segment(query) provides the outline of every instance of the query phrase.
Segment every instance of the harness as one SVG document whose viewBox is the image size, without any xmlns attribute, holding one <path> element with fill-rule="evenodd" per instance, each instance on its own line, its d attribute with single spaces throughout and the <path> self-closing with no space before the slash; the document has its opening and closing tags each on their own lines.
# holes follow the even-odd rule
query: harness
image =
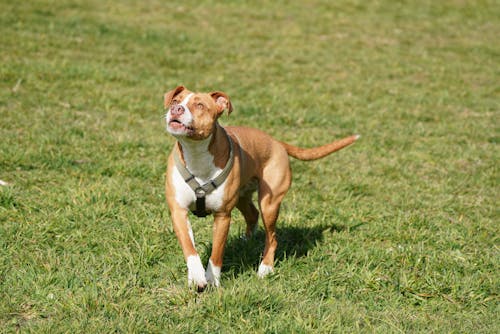
<svg viewBox="0 0 500 334">
<path fill-rule="evenodd" d="M 229 157 L 225 167 L 215 178 L 209 180 L 209 181 L 202 185 L 198 182 L 194 176 L 181 161 L 179 150 L 174 152 L 174 157 L 175 165 L 184 180 L 194 192 L 196 196 L 196 209 L 192 213 L 199 217 L 205 217 L 209 214 L 206 210 L 206 196 L 213 192 L 216 189 L 226 180 L 233 166 L 234 160 L 233 145 L 233 141 L 224 129 L 222 128 L 229 142 Z"/>
</svg>

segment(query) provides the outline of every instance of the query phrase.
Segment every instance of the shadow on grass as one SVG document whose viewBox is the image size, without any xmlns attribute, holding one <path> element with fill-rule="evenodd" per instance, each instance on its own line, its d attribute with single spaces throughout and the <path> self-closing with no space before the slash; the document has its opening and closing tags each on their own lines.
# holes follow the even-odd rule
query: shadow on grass
<svg viewBox="0 0 500 334">
<path fill-rule="evenodd" d="M 323 225 L 312 227 L 282 227 L 277 229 L 278 246 L 275 257 L 275 265 L 287 258 L 300 258 L 306 256 L 308 252 L 320 244 L 323 240 L 325 233 L 332 233 L 355 230 L 363 224 L 361 223 L 354 226 L 348 226 L 335 224 Z M 223 271 L 237 275 L 241 274 L 247 271 L 256 271 L 261 259 L 264 248 L 265 235 L 263 230 L 259 229 L 257 233 L 250 239 L 246 240 L 240 237 L 235 237 L 228 239 L 225 250 Z"/>
</svg>

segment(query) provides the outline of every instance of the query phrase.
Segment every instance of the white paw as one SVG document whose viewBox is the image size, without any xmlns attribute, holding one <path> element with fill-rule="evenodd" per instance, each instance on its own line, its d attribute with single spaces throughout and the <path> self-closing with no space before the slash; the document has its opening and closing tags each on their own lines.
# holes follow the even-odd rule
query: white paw
<svg viewBox="0 0 500 334">
<path fill-rule="evenodd" d="M 207 282 L 205 275 L 205 271 L 200 259 L 199 255 L 192 255 L 187 258 L 188 276 L 188 282 L 190 286 L 195 285 L 197 286 L 198 291 L 202 291 L 206 286 Z"/>
<path fill-rule="evenodd" d="M 210 284 L 214 286 L 218 287 L 220 286 L 220 282 L 221 268 L 217 266 L 214 266 L 211 260 L 209 260 L 209 261 L 205 275 L 208 282 Z"/>
<path fill-rule="evenodd" d="M 259 264 L 258 275 L 259 278 L 263 278 L 268 275 L 274 272 L 274 270 L 272 266 L 265 265 L 264 263 Z"/>
</svg>

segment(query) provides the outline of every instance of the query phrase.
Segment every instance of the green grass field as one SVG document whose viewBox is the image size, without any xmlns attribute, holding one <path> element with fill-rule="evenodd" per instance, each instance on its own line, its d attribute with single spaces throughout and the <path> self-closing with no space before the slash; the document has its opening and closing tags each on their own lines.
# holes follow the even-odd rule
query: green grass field
<svg viewBox="0 0 500 334">
<path fill-rule="evenodd" d="M 499 217 L 500 5 L 497 1 L 346 1 L 105 1 L 0 1 L 0 179 L 9 184 L 0 188 L 0 333 L 337 333 L 498 333 L 500 329 Z M 255 275 L 263 245 L 263 229 L 248 243 L 239 238 L 246 226 L 236 210 L 226 251 L 221 288 L 198 294 L 187 288 L 185 264 L 171 225 L 164 197 L 164 174 L 167 156 L 174 141 L 163 129 L 162 93 L 180 84 L 197 91 L 223 90 L 231 96 L 235 111 L 220 123 L 258 127 L 280 139 L 306 148 L 359 132 L 363 137 L 354 145 L 324 159 L 308 163 L 292 160 L 293 185 L 283 204 L 279 221 L 276 274 L 261 281 Z M 191 219 L 199 251 L 205 264 L 210 253 L 211 219 Z"/>
</svg>

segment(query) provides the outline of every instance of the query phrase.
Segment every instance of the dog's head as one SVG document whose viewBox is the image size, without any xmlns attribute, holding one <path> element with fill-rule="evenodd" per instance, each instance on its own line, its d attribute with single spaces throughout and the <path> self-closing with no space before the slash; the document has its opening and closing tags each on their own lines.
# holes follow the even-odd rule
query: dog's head
<svg viewBox="0 0 500 334">
<path fill-rule="evenodd" d="M 217 120 L 224 110 L 228 110 L 228 114 L 232 112 L 232 106 L 228 96 L 224 92 L 196 93 L 190 91 L 183 86 L 179 86 L 164 94 L 164 106 L 167 111 L 166 117 L 167 127 L 167 131 L 175 137 L 186 137 L 196 140 L 201 140 L 209 137 L 213 130 Z"/>
</svg>

